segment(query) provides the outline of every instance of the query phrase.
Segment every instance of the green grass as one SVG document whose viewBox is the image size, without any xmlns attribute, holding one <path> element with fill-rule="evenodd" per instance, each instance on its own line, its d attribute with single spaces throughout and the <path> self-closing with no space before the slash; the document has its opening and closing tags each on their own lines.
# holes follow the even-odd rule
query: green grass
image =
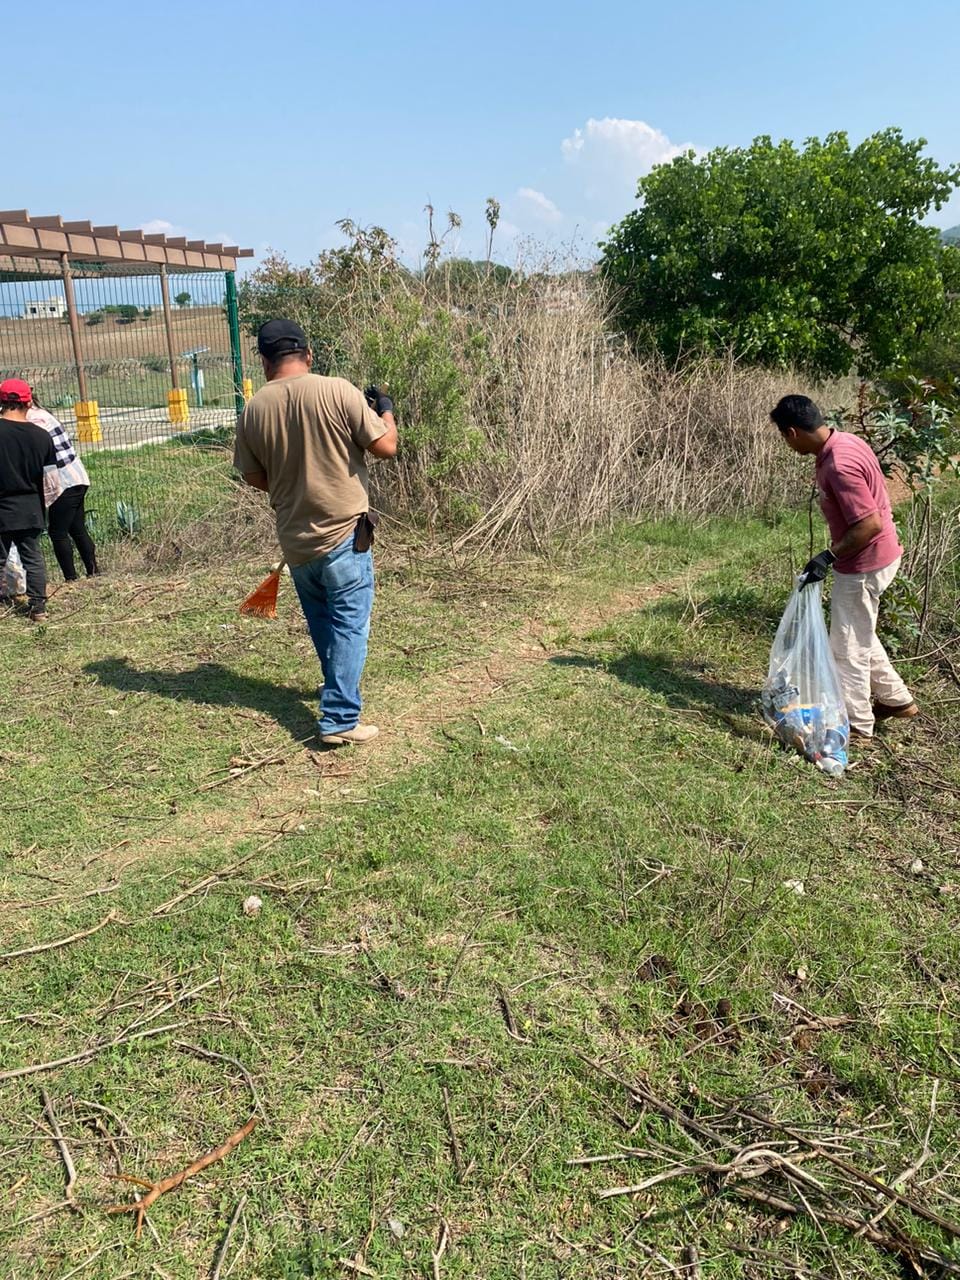
<svg viewBox="0 0 960 1280">
<path fill-rule="evenodd" d="M 692 1242 L 709 1277 L 785 1275 L 901 1276 L 896 1261 L 837 1227 L 760 1211 L 699 1177 L 679 1178 L 640 1196 L 599 1199 L 596 1192 L 662 1169 L 664 1155 L 585 1167 L 567 1161 L 634 1148 L 693 1150 L 683 1129 L 639 1107 L 609 1075 L 636 1082 L 717 1127 L 730 1100 L 845 1136 L 851 1160 L 891 1180 L 918 1160 L 929 1123 L 931 1155 L 906 1188 L 947 1216 L 956 1216 L 958 919 L 955 706 L 868 749 L 839 786 L 770 745 L 753 706 L 786 587 L 787 544 L 803 545 L 802 525 L 791 520 L 630 528 L 554 564 L 448 565 L 411 548 L 385 554 L 366 687 L 371 711 L 387 732 L 371 752 L 310 757 L 295 742 L 310 732 L 315 665 L 288 592 L 278 623 L 239 621 L 234 606 L 259 570 L 82 586 L 42 632 L 3 621 L 3 952 L 71 935 L 118 911 L 120 920 L 65 948 L 0 964 L 0 1070 L 61 1057 L 113 1038 L 140 1018 L 187 1023 L 177 1031 L 100 1051 L 90 1061 L 4 1084 L 0 1216 L 10 1277 L 61 1275 L 93 1258 L 84 1275 L 205 1276 L 241 1195 L 246 1205 L 227 1252 L 237 1277 L 425 1276 L 446 1223 L 443 1278 L 641 1276 L 652 1248 L 678 1267 Z M 238 1128 L 251 1112 L 250 1094 L 236 1065 L 195 1057 L 179 1041 L 231 1057 L 250 1071 L 267 1115 L 239 1149 L 152 1208 L 160 1244 L 102 1208 L 131 1189 L 106 1181 L 115 1166 L 95 1116 L 118 1138 L 124 1171 L 151 1179 L 175 1171 Z M 29 1221 L 62 1199 L 63 1171 L 42 1121 L 39 1087 L 48 1089 L 77 1165 L 82 1217 L 64 1211 Z M 960 1263 L 960 1252 L 935 1229 L 899 1209 L 887 1219 Z M 210 791 L 232 760 L 283 759 Z M 250 860 L 157 915 L 156 908 L 244 857 Z M 862 1216 L 850 1190 L 819 1163 L 815 1172 Z M 937 701 L 938 676 L 916 668 L 925 705 Z M 810 1025 L 778 995 L 833 1022 Z M 163 1006 L 213 978 L 213 984 L 164 1015 Z M 250 892 L 264 899 L 258 918 L 240 910 Z"/>
<path fill-rule="evenodd" d="M 137 531 L 147 534 L 169 526 L 174 519 L 184 525 L 225 503 L 232 482 L 229 455 L 222 447 L 201 447 L 195 443 L 174 440 L 150 444 L 134 450 L 109 450 L 85 455 L 84 460 L 91 482 L 86 507 L 93 537 L 112 542 L 126 535 L 117 517 L 117 503 L 124 503 L 137 510 Z"/>
</svg>

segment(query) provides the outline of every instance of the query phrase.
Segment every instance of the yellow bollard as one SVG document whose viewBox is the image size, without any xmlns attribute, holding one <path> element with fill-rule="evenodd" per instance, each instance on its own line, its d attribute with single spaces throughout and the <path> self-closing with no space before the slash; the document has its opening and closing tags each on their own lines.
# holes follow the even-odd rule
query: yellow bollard
<svg viewBox="0 0 960 1280">
<path fill-rule="evenodd" d="M 254 394 L 253 389 L 253 383 L 251 378 L 244 378 L 242 381 L 242 390 L 244 401 L 246 402 L 250 400 Z"/>
<path fill-rule="evenodd" d="M 168 404 L 168 413 L 169 421 L 174 424 L 186 424 L 189 420 L 189 410 L 187 393 L 186 389 L 172 389 L 167 392 Z"/>
<path fill-rule="evenodd" d="M 98 443 L 102 441 L 102 433 L 99 412 L 99 403 L 94 400 L 75 402 L 77 434 L 78 441 L 82 443 Z"/>
</svg>

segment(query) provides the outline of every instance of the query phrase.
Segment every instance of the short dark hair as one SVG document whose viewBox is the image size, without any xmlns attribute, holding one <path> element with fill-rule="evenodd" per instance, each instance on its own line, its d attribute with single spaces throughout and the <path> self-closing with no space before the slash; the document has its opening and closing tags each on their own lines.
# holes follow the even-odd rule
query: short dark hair
<svg viewBox="0 0 960 1280">
<path fill-rule="evenodd" d="M 770 414 L 770 418 L 781 431 L 796 429 L 812 432 L 825 425 L 825 420 L 817 404 L 805 395 L 793 394 L 782 397 Z"/>
<path fill-rule="evenodd" d="M 309 348 L 298 348 L 293 350 L 283 351 L 273 356 L 265 355 L 264 357 L 268 362 L 271 367 L 277 367 L 289 360 L 294 359 L 301 362 L 305 362 L 308 358 Z"/>
</svg>

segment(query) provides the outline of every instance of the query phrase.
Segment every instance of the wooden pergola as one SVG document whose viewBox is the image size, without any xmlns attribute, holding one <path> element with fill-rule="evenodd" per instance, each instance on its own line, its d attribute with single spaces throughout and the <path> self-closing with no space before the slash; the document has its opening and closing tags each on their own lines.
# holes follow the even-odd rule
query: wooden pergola
<svg viewBox="0 0 960 1280">
<path fill-rule="evenodd" d="M 242 363 L 240 354 L 235 275 L 237 260 L 254 256 L 254 250 L 220 244 L 78 221 L 66 221 L 60 216 L 33 217 L 26 210 L 0 211 L 0 281 L 62 279 L 80 395 L 77 407 L 78 425 L 86 418 L 99 428 L 97 402 L 89 401 L 73 279 L 79 276 L 108 277 L 130 275 L 159 276 L 172 384 L 170 407 L 175 421 L 186 421 L 186 393 L 179 388 L 168 276 L 177 273 L 224 273 L 226 280 L 227 306 L 235 368 L 237 403 L 242 408 Z"/>
<path fill-rule="evenodd" d="M 238 258 L 253 257 L 253 250 L 157 234 L 147 234 L 140 230 L 121 230 L 116 226 L 94 226 L 91 222 L 65 221 L 59 216 L 31 217 L 26 210 L 0 211 L 0 271 L 18 270 L 24 259 L 36 259 L 38 275 L 54 274 L 52 270 L 41 268 L 39 264 L 62 260 L 64 255 L 75 262 L 88 261 L 135 267 L 139 264 L 150 271 L 160 266 L 187 271 L 235 271 Z"/>
</svg>

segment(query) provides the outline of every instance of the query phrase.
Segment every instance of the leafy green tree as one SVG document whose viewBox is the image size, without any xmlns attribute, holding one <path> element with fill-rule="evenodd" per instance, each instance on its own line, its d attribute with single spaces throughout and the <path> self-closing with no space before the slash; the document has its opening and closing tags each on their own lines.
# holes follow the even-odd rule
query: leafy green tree
<svg viewBox="0 0 960 1280">
<path fill-rule="evenodd" d="M 138 318 L 139 310 L 134 304 L 122 304 L 117 307 L 118 322 L 126 324 L 132 323 Z"/>
<path fill-rule="evenodd" d="M 91 326 L 100 325 L 103 321 L 104 317 L 102 311 L 95 311 L 87 314 L 85 318 L 86 325 Z"/>
<path fill-rule="evenodd" d="M 845 374 L 855 363 L 863 373 L 897 366 L 923 334 L 941 326 L 960 285 L 960 248 L 942 242 L 936 229 L 921 223 L 931 209 L 940 209 L 960 181 L 960 165 L 943 168 L 922 154 L 925 140 L 906 141 L 899 129 L 887 129 L 852 148 L 845 132 L 807 141 L 803 148 L 761 136 L 748 148 L 717 149 L 702 157 L 689 152 L 640 180 L 637 193 L 644 203 L 613 228 L 603 248 L 601 270 L 613 290 L 621 326 L 641 344 L 659 347 L 672 360 L 686 353 L 732 349 L 754 362 L 770 366 L 796 365 L 820 376 Z"/>
<path fill-rule="evenodd" d="M 183 308 L 189 305 L 192 301 L 191 294 L 185 290 L 175 295 L 174 301 L 178 307 Z"/>
</svg>

